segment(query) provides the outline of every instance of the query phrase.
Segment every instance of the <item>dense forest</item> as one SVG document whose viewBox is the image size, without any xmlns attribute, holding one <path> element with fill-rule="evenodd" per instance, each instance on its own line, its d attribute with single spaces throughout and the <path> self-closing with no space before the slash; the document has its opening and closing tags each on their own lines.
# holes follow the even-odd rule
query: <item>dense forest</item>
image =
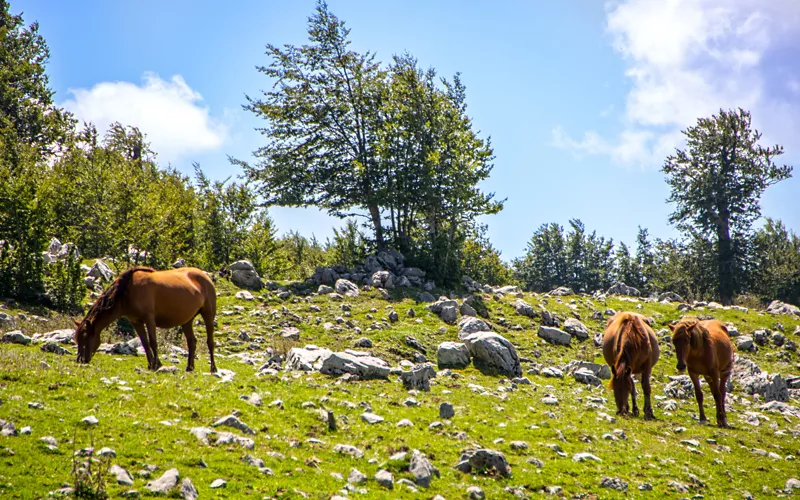
<svg viewBox="0 0 800 500">
<path fill-rule="evenodd" d="M 263 143 L 252 160 L 232 159 L 233 170 L 244 172 L 240 179 L 212 180 L 196 164 L 193 177 L 159 164 L 143 130 L 117 123 L 102 133 L 92 124 L 80 124 L 56 103 L 45 72 L 50 52 L 35 23 L 26 25 L 5 0 L 0 0 L 0 296 L 72 309 L 86 298 L 78 256 L 106 259 L 120 268 L 137 263 L 165 269 L 178 259 L 213 272 L 238 259 L 250 259 L 261 275 L 273 279 L 305 279 L 319 266 L 353 266 L 378 249 L 395 248 L 412 264 L 425 269 L 441 286 L 456 287 L 464 276 L 489 284 L 518 283 L 528 290 L 545 291 L 562 285 L 587 293 L 621 281 L 645 293 L 673 291 L 689 299 L 800 301 L 800 239 L 778 220 L 761 220 L 759 198 L 767 187 L 790 176 L 792 168 L 774 163 L 783 148 L 762 146 L 747 110 L 723 110 L 685 130 L 686 147 L 664 160 L 663 172 L 671 189 L 672 222 L 681 230 L 682 238 L 661 240 L 640 227 L 635 249 L 590 232 L 575 218 L 568 229 L 546 222 L 535 230 L 523 256 L 508 263 L 492 245 L 479 218 L 502 211 L 504 203 L 479 188 L 495 166 L 491 142 L 476 130 L 467 112 L 467 92 L 458 75 L 441 79 L 433 69 L 423 70 L 411 54 L 399 55 L 386 64 L 349 48 L 349 29 L 321 3 L 309 21 L 306 46 L 267 46 L 268 64 L 260 68 L 270 89 L 247 99 L 244 108 L 263 119 Z M 308 206 L 322 209 L 344 220 L 332 238 L 324 242 L 290 231 L 280 236 L 268 212 L 269 206 Z M 43 257 L 53 237 L 77 246 L 62 259 L 47 263 Z"/>
</svg>

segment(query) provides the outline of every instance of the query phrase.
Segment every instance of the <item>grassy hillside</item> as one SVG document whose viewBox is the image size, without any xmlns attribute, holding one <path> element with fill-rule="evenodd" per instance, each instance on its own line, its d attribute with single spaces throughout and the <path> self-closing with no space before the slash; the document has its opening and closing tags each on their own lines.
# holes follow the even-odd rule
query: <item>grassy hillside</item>
<svg viewBox="0 0 800 500">
<path fill-rule="evenodd" d="M 433 379 L 430 392 L 406 392 L 396 375 L 385 381 L 345 381 L 316 373 L 285 372 L 257 377 L 257 370 L 270 356 L 267 349 L 284 354 L 290 347 L 314 344 L 336 350 L 351 348 L 356 340 L 367 336 L 375 346 L 369 350 L 394 366 L 414 351 L 405 345 L 406 336 L 415 336 L 428 350 L 428 359 L 435 363 L 438 343 L 458 340 L 456 326 L 448 326 L 414 299 L 415 290 L 396 291 L 388 303 L 375 290 L 339 302 L 328 296 L 277 298 L 277 292 L 257 293 L 254 302 L 235 298 L 236 290 L 227 281 L 219 280 L 218 351 L 222 376 L 209 375 L 204 339 L 200 339 L 197 372 L 185 373 L 185 357 L 167 354 L 169 340 L 186 347 L 177 333 L 162 331 L 159 344 L 162 361 L 180 368 L 176 373 L 147 373 L 145 357 L 98 354 L 89 366 L 77 366 L 73 356 L 43 353 L 38 346 L 0 345 L 0 418 L 31 429 L 30 435 L 0 436 L 0 497 L 18 499 L 38 498 L 71 483 L 72 451 L 90 446 L 112 448 L 117 456 L 110 462 L 125 468 L 134 478 L 134 486 L 120 486 L 109 475 L 108 491 L 114 498 L 134 489 L 144 496 L 146 483 L 174 467 L 194 484 L 202 498 L 328 498 L 337 494 L 360 498 L 466 498 L 468 487 L 479 486 L 488 498 L 553 494 L 570 498 L 666 497 L 671 498 L 767 498 L 781 495 L 788 479 L 800 475 L 794 457 L 800 455 L 798 418 L 759 410 L 759 400 L 735 390 L 729 398 L 731 430 L 699 425 L 695 400 L 679 400 L 676 411 L 661 408 L 667 376 L 675 374 L 675 360 L 667 341 L 662 339 L 662 357 L 654 372 L 655 421 L 614 417 L 613 396 L 606 387 L 593 387 L 574 381 L 526 373 L 532 385 L 512 385 L 508 379 L 483 375 L 472 367 Z M 559 367 L 574 359 L 603 362 L 591 339 L 568 347 L 551 346 L 537 337 L 538 320 L 518 315 L 511 306 L 516 297 L 483 295 L 491 324 L 517 347 L 524 373 L 540 365 Z M 593 333 L 604 330 L 605 320 L 591 320 L 593 310 L 632 310 L 654 317 L 656 332 L 681 315 L 676 306 L 617 298 L 593 302 L 585 296 L 555 298 L 526 293 L 524 299 L 566 318 L 576 313 Z M 512 466 L 511 478 L 464 474 L 453 469 L 464 449 L 481 447 L 502 451 Z M 781 324 L 788 338 L 800 323 L 800 318 L 742 311 L 705 309 L 692 312 L 735 324 L 743 334 Z M 216 427 L 254 440 L 252 451 L 238 444 L 205 445 L 188 429 L 209 426 L 217 419 L 235 412 L 256 433 L 250 437 L 230 428 Z M 402 460 L 388 461 L 394 453 L 417 449 L 426 454 L 442 475 L 417 493 L 399 479 L 413 479 Z M 765 370 L 789 375 L 800 373 L 798 354 L 768 345 L 754 354 L 742 353 Z M 27 314 L 2 330 L 22 329 L 27 335 L 67 327 L 70 319 L 35 311 L 5 310 L 9 315 Z M 392 493 L 372 479 L 380 468 L 393 472 L 395 484 Z M 358 469 L 370 479 L 344 493 L 351 469 Z M 281 339 L 279 331 L 287 325 L 300 328 L 300 342 Z M 350 444 L 364 452 L 361 459 L 335 452 L 337 444 Z M 604 487 L 604 476 L 627 482 L 627 493 Z M 333 411 L 338 429 L 332 432 L 320 417 L 320 409 Z M 444 421 L 438 414 L 442 402 L 453 403 L 456 417 Z M 386 419 L 371 425 L 360 417 L 367 410 Z M 249 456 L 262 459 L 267 471 L 246 463 Z M 713 421 L 713 398 L 706 392 L 706 412 Z M 258 407 L 241 398 L 258 394 L 264 403 Z M 575 461 L 577 453 L 590 453 L 600 460 Z M 91 414 L 100 422 L 90 428 L 80 421 Z M 399 321 L 389 323 L 387 306 L 397 310 Z M 40 438 L 54 437 L 58 445 L 51 450 Z M 228 482 L 223 489 L 209 488 L 216 478 Z M 547 395 L 556 396 L 557 406 L 542 402 Z M 413 427 L 397 427 L 403 418 L 412 421 Z M 105 342 L 121 341 L 105 331 Z"/>
</svg>

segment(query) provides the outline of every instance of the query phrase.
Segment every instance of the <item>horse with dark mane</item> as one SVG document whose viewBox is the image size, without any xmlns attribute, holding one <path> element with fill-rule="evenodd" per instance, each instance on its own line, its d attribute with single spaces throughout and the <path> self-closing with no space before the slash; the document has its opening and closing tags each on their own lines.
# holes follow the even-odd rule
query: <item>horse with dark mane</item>
<svg viewBox="0 0 800 500">
<path fill-rule="evenodd" d="M 677 360 L 677 371 L 682 372 L 687 369 L 693 384 L 699 411 L 700 422 L 705 424 L 706 420 L 703 405 L 703 396 L 698 376 L 703 375 L 710 388 L 715 400 L 717 426 L 728 427 L 725 409 L 726 385 L 733 369 L 734 348 L 731 343 L 726 326 L 717 320 L 700 321 L 695 318 L 686 318 L 669 327 L 672 332 L 672 342 L 675 347 Z"/>
<path fill-rule="evenodd" d="M 641 375 L 641 382 L 644 395 L 644 419 L 654 418 L 650 397 L 651 393 L 650 378 L 653 367 L 658 361 L 660 352 L 656 335 L 641 315 L 629 312 L 620 312 L 609 318 L 603 340 L 603 355 L 612 372 L 610 385 L 614 392 L 619 415 L 627 415 L 629 410 L 627 395 L 631 394 L 632 408 L 631 414 L 637 417 L 639 412 L 636 401 L 636 391 L 632 375 Z"/>
<path fill-rule="evenodd" d="M 158 355 L 156 333 L 156 328 L 172 328 L 181 326 L 186 339 L 189 352 L 187 371 L 193 371 L 197 344 L 193 329 L 193 321 L 198 314 L 202 316 L 206 329 L 211 373 L 215 372 L 213 328 L 216 314 L 216 292 L 213 282 L 203 271 L 190 267 L 161 271 L 145 267 L 135 267 L 122 273 L 96 301 L 81 322 L 75 321 L 76 329 L 74 335 L 78 348 L 77 362 L 88 364 L 100 345 L 100 332 L 122 316 L 129 319 L 138 335 L 146 354 L 149 370 L 157 370 L 161 365 Z"/>
</svg>

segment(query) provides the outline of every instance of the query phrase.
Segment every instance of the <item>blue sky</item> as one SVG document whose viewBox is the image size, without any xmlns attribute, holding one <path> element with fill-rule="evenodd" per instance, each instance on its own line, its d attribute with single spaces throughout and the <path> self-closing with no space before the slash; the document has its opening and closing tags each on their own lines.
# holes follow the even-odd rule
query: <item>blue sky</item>
<svg viewBox="0 0 800 500">
<path fill-rule="evenodd" d="M 376 2 L 329 0 L 330 10 L 347 22 L 355 50 L 373 50 L 384 63 L 405 50 L 446 77 L 460 71 L 467 87 L 469 112 L 482 135 L 491 136 L 496 156 L 495 169 L 483 188 L 507 199 L 503 213 L 486 218 L 491 239 L 507 259 L 521 255 L 534 230 L 544 223 L 580 218 L 589 230 L 632 244 L 640 224 L 654 236 L 671 237 L 678 233 L 668 225 L 667 187 L 659 170 L 665 156 L 682 143 L 678 131 L 721 108 L 749 108 L 766 142 L 782 144 L 786 150 L 781 162 L 800 166 L 800 2 L 793 0 L 601 0 L 473 2 L 412 0 Z M 307 18 L 314 11 L 314 0 L 213 2 L 209 1 L 92 1 L 12 0 L 12 12 L 24 11 L 26 22 L 38 20 L 52 52 L 48 70 L 57 100 L 80 118 L 104 127 L 114 120 L 138 126 L 147 134 L 161 160 L 190 175 L 195 160 L 215 179 L 239 175 L 227 161 L 227 155 L 245 159 L 263 143 L 255 129 L 260 123 L 241 108 L 246 94 L 255 95 L 270 84 L 254 67 L 265 64 L 264 44 L 305 43 Z M 789 227 L 800 233 L 800 170 L 793 178 L 769 189 L 762 202 L 764 215 L 783 219 Z M 271 212 L 281 231 L 295 230 L 324 239 L 341 222 L 313 209 L 272 208 Z"/>
</svg>

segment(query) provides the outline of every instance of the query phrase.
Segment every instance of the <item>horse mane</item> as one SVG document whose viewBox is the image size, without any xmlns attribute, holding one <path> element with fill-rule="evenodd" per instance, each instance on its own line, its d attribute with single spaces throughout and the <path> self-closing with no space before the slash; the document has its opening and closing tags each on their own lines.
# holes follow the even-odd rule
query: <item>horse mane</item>
<svg viewBox="0 0 800 500">
<path fill-rule="evenodd" d="M 626 362 L 629 364 L 632 357 L 631 350 L 635 350 L 642 349 L 648 340 L 648 335 L 646 331 L 640 324 L 641 320 L 631 313 L 623 313 L 621 320 L 622 328 L 617 336 L 616 357 L 614 365 L 615 371 L 618 375 L 618 368 L 621 362 Z"/>
<path fill-rule="evenodd" d="M 118 305 L 119 301 L 124 295 L 134 275 L 138 271 L 152 273 L 155 269 L 147 267 L 135 267 L 125 271 L 117 278 L 112 283 L 101 295 L 90 308 L 84 320 L 92 323 L 100 314 L 111 310 Z"/>
<path fill-rule="evenodd" d="M 675 325 L 676 329 L 679 325 L 684 327 L 686 334 L 689 339 L 691 348 L 696 349 L 700 349 L 709 337 L 709 333 L 707 329 L 700 326 L 700 320 L 693 317 L 683 318 Z M 727 334 L 727 327 L 723 329 Z M 673 332 L 673 339 L 675 335 Z"/>
</svg>

